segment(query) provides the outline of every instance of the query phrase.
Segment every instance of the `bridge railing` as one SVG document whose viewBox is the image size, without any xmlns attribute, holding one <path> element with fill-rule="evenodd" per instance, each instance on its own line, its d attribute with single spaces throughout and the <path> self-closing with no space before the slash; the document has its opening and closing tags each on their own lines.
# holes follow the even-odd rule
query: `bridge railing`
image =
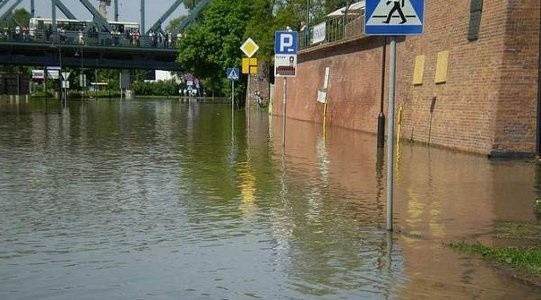
<svg viewBox="0 0 541 300">
<path fill-rule="evenodd" d="M 69 45 L 100 46 L 114 46 L 123 47 L 146 48 L 177 49 L 176 48 L 181 36 L 165 35 L 158 34 L 154 35 L 140 35 L 134 32 L 123 32 L 125 33 L 115 32 L 111 33 L 107 32 L 93 32 L 69 31 L 61 30 L 56 35 L 49 31 L 45 30 L 18 31 L 11 29 L 0 29 L 0 42 L 31 43 L 37 43 L 50 44 L 57 43 Z"/>
<path fill-rule="evenodd" d="M 313 30 L 313 26 L 309 32 L 303 31 L 299 32 L 299 44 L 301 49 L 305 49 L 325 44 L 329 44 L 358 38 L 364 36 L 364 11 L 343 15 L 328 17 L 325 21 L 319 24 L 324 24 L 324 29 L 323 31 L 324 37 L 321 41 L 313 42 L 312 38 Z"/>
</svg>

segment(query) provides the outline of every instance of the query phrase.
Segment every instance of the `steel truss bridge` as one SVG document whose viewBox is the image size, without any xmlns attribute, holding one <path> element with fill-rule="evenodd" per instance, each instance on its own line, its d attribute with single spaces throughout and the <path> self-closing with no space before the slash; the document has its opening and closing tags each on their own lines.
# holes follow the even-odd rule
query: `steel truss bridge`
<svg viewBox="0 0 541 300">
<path fill-rule="evenodd" d="M 140 0 L 141 22 L 137 33 L 120 32 L 111 25 L 92 4 L 89 0 L 78 0 L 91 14 L 93 18 L 88 27 L 93 31 L 66 31 L 58 26 L 57 9 L 69 19 L 77 19 L 67 6 L 60 0 L 49 0 L 51 4 L 52 23 L 50 30 L 34 30 L 30 32 L 22 32 L 12 28 L 0 28 L 0 65 L 49 66 L 61 66 L 65 67 L 131 69 L 164 70 L 177 71 L 183 68 L 175 62 L 179 52 L 176 46 L 184 29 L 188 27 L 211 0 L 201 0 L 195 5 L 186 18 L 182 20 L 177 32 L 165 32 L 162 28 L 163 22 L 182 4 L 183 0 L 176 0 L 170 7 L 152 26 L 145 31 L 145 0 Z M 0 0 L 0 23 L 10 20 L 15 9 L 20 5 L 23 0 Z M 118 22 L 118 0 L 113 0 L 114 20 Z M 30 0 L 30 12 L 32 18 L 35 14 L 35 0 Z"/>
</svg>

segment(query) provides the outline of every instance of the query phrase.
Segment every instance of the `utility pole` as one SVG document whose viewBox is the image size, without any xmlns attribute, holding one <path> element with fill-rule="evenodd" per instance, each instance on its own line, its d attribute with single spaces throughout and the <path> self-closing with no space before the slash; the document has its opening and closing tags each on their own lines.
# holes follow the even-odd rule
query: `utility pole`
<svg viewBox="0 0 541 300">
<path fill-rule="evenodd" d="M 57 41 L 58 40 L 57 36 L 58 37 L 56 13 L 56 0 L 51 0 L 52 8 L 52 29 L 53 39 L 53 43 Z"/>
<path fill-rule="evenodd" d="M 145 29 L 145 0 L 141 0 L 140 8 L 141 18 L 140 24 L 141 28 L 140 32 L 142 33 L 142 34 L 146 32 Z"/>
<path fill-rule="evenodd" d="M 114 19 L 117 23 L 119 19 L 118 4 L 119 0 L 114 0 Z"/>
</svg>

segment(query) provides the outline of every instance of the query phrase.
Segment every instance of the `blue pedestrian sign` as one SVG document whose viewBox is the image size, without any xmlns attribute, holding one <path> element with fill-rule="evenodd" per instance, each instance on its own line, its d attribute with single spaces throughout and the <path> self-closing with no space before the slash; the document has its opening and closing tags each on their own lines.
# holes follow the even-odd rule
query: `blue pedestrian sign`
<svg viewBox="0 0 541 300">
<path fill-rule="evenodd" d="M 227 68 L 226 75 L 228 80 L 238 81 L 239 80 L 239 76 L 240 72 L 239 73 L 239 68 Z"/>
<path fill-rule="evenodd" d="M 366 0 L 365 16 L 365 34 L 376 35 L 418 35 L 423 33 L 424 13 L 425 7 L 424 0 Z"/>
<path fill-rule="evenodd" d="M 292 31 L 275 31 L 275 46 L 274 50 L 276 55 L 296 55 L 298 48 L 298 32 Z"/>
</svg>

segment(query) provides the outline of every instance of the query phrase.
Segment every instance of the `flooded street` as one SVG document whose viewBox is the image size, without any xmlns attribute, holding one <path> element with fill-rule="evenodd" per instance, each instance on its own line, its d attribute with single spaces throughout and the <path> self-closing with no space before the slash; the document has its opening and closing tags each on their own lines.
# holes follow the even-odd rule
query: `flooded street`
<svg viewBox="0 0 541 300">
<path fill-rule="evenodd" d="M 386 233 L 385 163 L 378 160 L 375 136 L 332 127 L 323 135 L 321 125 L 287 119 L 286 147 L 282 147 L 281 117 L 270 118 L 266 113 L 235 111 L 233 127 L 230 105 L 156 99 L 143 101 L 107 101 L 70 102 L 64 109 L 56 102 L 37 101 L 23 104 L 0 103 L 0 299 L 410 299 L 539 299 L 541 289 L 511 278 L 483 260 L 456 252 L 445 246 L 446 242 L 478 239 L 494 245 L 506 245 L 510 240 L 493 238 L 494 233 L 511 222 L 540 225 L 535 209 L 535 199 L 541 195 L 541 168 L 534 163 L 521 161 L 490 161 L 484 157 L 402 142 L 395 165 L 395 231 L 393 235 Z"/>
</svg>

